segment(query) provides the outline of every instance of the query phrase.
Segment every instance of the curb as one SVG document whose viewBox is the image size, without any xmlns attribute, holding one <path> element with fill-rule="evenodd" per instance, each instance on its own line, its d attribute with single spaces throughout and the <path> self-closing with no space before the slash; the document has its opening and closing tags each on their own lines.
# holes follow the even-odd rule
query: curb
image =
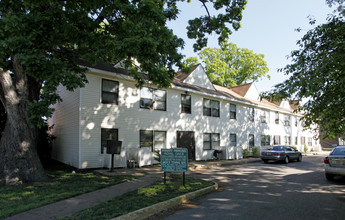
<svg viewBox="0 0 345 220">
<path fill-rule="evenodd" d="M 261 162 L 261 159 L 259 158 L 255 158 L 251 159 L 242 159 L 238 160 L 226 161 L 212 162 L 208 164 L 196 164 L 192 166 L 189 167 L 191 170 L 204 169 L 210 168 L 223 167 L 235 165 L 239 165 L 246 164 L 250 163 Z"/>
<path fill-rule="evenodd" d="M 111 219 L 114 220 L 122 220 L 126 219 L 133 220 L 138 220 L 147 218 L 160 212 L 172 207 L 177 206 L 190 200 L 203 195 L 214 191 L 218 189 L 218 184 L 214 182 L 214 185 L 209 187 L 192 192 L 180 196 L 175 198 L 149 206 L 127 214 Z"/>
</svg>

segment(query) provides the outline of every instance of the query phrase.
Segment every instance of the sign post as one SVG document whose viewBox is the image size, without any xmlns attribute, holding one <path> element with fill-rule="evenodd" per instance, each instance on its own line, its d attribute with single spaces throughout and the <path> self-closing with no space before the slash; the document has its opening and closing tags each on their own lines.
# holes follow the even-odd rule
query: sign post
<svg viewBox="0 0 345 220">
<path fill-rule="evenodd" d="M 185 172 L 188 171 L 188 150 L 185 148 L 173 148 L 171 149 L 161 149 L 161 168 L 163 172 L 164 170 L 164 185 L 166 182 L 166 172 L 183 172 L 183 185 L 185 185 Z"/>
</svg>

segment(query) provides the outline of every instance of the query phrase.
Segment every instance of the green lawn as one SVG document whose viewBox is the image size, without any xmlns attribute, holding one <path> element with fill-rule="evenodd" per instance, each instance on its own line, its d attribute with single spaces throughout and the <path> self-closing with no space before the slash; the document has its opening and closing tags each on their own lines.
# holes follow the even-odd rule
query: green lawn
<svg viewBox="0 0 345 220">
<path fill-rule="evenodd" d="M 147 187 L 126 193 L 122 195 L 101 203 L 94 207 L 87 209 L 78 212 L 72 216 L 63 218 L 64 220 L 77 219 L 89 220 L 96 219 L 109 219 L 126 214 L 145 207 L 185 194 L 194 191 L 213 185 L 213 182 L 204 181 L 199 179 L 191 178 L 186 177 L 186 183 L 184 187 L 182 183 L 181 175 L 172 175 L 165 185 L 163 181 L 159 181 L 154 184 Z"/>
<path fill-rule="evenodd" d="M 25 211 L 64 199 L 76 196 L 88 192 L 94 191 L 98 189 L 128 181 L 135 179 L 137 177 L 131 176 L 111 176 L 113 177 L 96 175 L 91 171 L 85 171 L 73 173 L 70 168 L 60 165 L 46 170 L 50 180 L 49 182 L 44 182 L 20 185 L 18 186 L 0 186 L 0 219 Z"/>
</svg>

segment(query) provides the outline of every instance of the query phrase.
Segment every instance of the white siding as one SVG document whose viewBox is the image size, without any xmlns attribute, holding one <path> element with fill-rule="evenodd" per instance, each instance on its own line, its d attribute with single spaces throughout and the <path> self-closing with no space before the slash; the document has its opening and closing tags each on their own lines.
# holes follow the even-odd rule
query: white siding
<svg viewBox="0 0 345 220">
<path fill-rule="evenodd" d="M 55 127 L 57 138 L 55 151 L 58 160 L 79 168 L 86 168 L 109 167 L 110 155 L 101 153 L 101 128 L 113 128 L 118 129 L 118 135 L 124 149 L 139 149 L 139 130 L 152 130 L 167 131 L 166 148 L 177 148 L 176 137 L 177 131 L 193 131 L 195 136 L 196 160 L 204 160 L 212 157 L 213 151 L 203 149 L 203 133 L 220 133 L 220 146 L 230 146 L 230 133 L 235 133 L 237 137 L 237 147 L 247 148 L 249 144 L 249 134 L 254 134 L 255 146 L 261 146 L 261 135 L 270 135 L 273 145 L 273 135 L 280 135 L 282 145 L 286 136 L 291 136 L 292 145 L 296 134 L 299 141 L 301 136 L 309 137 L 311 133 L 306 131 L 302 133 L 300 122 L 298 127 L 294 127 L 294 116 L 289 126 L 283 126 L 284 114 L 280 114 L 280 125 L 275 125 L 275 111 L 255 107 L 255 122 L 250 122 L 250 105 L 236 103 L 226 100 L 189 92 L 192 98 L 191 108 L 191 114 L 181 113 L 181 94 L 185 92 L 176 89 L 167 89 L 166 106 L 166 111 L 140 109 L 140 89 L 135 87 L 135 82 L 115 76 L 88 73 L 87 77 L 89 82 L 85 87 L 73 93 L 61 93 L 64 98 L 64 102 L 58 105 L 52 120 L 57 126 Z M 114 80 L 119 82 L 119 104 L 101 104 L 101 88 L 102 78 Z M 203 116 L 203 98 L 220 101 L 220 117 Z M 236 104 L 236 119 L 230 119 L 230 103 Z M 262 111 L 266 112 L 268 118 L 267 123 L 261 123 L 260 116 Z M 77 124 L 80 117 L 80 132 Z"/>
<path fill-rule="evenodd" d="M 75 167 L 79 167 L 79 117 L 80 89 L 77 89 L 73 92 L 67 91 L 65 87 L 59 85 L 58 90 L 58 94 L 62 97 L 63 101 L 59 103 L 54 106 L 55 110 L 52 116 L 48 121 L 49 125 L 54 125 L 53 130 L 53 134 L 57 137 L 53 144 L 52 157 L 57 160 L 64 163 Z"/>
<path fill-rule="evenodd" d="M 207 75 L 203 69 L 201 65 L 199 65 L 184 81 L 184 83 L 186 83 L 198 86 L 204 88 L 212 90 L 215 90 L 210 80 Z"/>
</svg>

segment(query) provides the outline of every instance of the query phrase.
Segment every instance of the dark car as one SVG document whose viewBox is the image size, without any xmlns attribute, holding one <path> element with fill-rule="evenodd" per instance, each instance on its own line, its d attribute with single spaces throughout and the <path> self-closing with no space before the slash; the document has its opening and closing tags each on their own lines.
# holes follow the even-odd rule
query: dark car
<svg viewBox="0 0 345 220">
<path fill-rule="evenodd" d="M 261 158 L 266 164 L 269 160 L 278 161 L 282 161 L 287 164 L 290 161 L 295 160 L 299 162 L 302 161 L 302 153 L 296 150 L 290 146 L 286 145 L 279 145 L 262 152 L 261 154 Z"/>
</svg>

